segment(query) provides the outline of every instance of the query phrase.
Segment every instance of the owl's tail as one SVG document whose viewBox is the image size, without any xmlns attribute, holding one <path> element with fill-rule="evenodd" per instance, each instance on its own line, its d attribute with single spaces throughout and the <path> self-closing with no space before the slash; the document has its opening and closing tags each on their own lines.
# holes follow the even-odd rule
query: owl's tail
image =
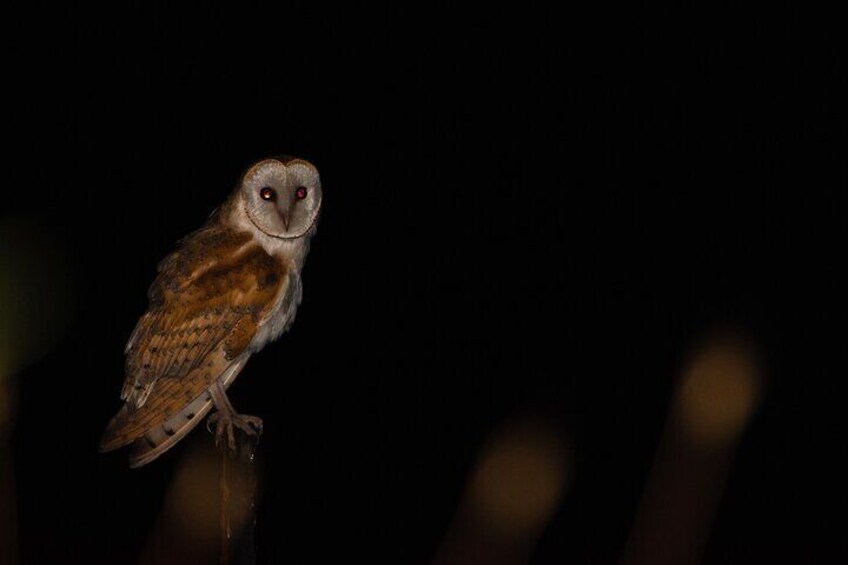
<svg viewBox="0 0 848 565">
<path fill-rule="evenodd" d="M 111 451 L 119 448 L 132 442 L 133 438 L 126 435 L 123 431 L 133 424 L 133 416 L 126 403 L 113 418 L 109 422 L 99 444 L 99 450 L 101 453 Z"/>
<path fill-rule="evenodd" d="M 195 399 L 177 413 L 161 424 L 153 427 L 133 443 L 129 458 L 130 467 L 135 468 L 145 465 L 157 458 L 171 448 L 202 421 L 213 405 L 211 397 L 207 391 Z"/>
<path fill-rule="evenodd" d="M 205 391 L 177 412 L 163 421 L 151 426 L 138 436 L 121 433 L 132 426 L 134 413 L 126 403 L 110 422 L 101 440 L 99 448 L 101 452 L 108 452 L 131 444 L 130 467 L 139 467 L 152 461 L 172 447 L 196 426 L 212 408 L 213 404 L 209 391 Z"/>
<path fill-rule="evenodd" d="M 214 405 L 210 389 L 203 389 L 194 399 L 174 413 L 164 412 L 171 405 L 170 398 L 172 391 L 162 382 L 161 396 L 169 400 L 158 403 L 149 401 L 139 408 L 130 408 L 130 403 L 125 404 L 118 413 L 109 423 L 100 443 L 100 452 L 107 452 L 132 444 L 132 450 L 129 457 L 130 467 L 135 468 L 149 463 L 170 449 L 195 427 L 208 413 Z M 248 359 L 249 353 L 241 356 L 227 367 L 220 379 L 225 390 L 229 387 Z M 171 380 L 167 384 L 177 386 L 183 381 Z"/>
</svg>

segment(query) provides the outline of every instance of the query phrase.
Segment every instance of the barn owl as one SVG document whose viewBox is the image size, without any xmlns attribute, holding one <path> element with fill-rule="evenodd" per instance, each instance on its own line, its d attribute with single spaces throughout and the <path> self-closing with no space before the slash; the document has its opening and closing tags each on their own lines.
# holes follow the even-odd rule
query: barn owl
<svg viewBox="0 0 848 565">
<path fill-rule="evenodd" d="M 244 367 L 249 357 L 280 336 L 291 325 L 302 296 L 301 271 L 322 203 L 322 190 L 317 169 L 307 161 L 288 157 L 262 160 L 248 169 L 226 202 L 212 214 L 204 226 L 181 241 L 177 249 L 159 264 L 158 274 L 148 292 L 149 308 L 140 318 L 126 346 L 125 379 L 121 395 L 124 405 L 109 423 L 100 444 L 101 453 L 132 444 L 130 467 L 145 465 L 167 451 L 195 427 L 213 407 L 217 410 L 210 416 L 206 427 L 215 426 L 216 444 L 226 440 L 231 450 L 235 448 L 234 427 L 254 436 L 262 433 L 261 419 L 236 413 L 225 392 Z"/>
</svg>

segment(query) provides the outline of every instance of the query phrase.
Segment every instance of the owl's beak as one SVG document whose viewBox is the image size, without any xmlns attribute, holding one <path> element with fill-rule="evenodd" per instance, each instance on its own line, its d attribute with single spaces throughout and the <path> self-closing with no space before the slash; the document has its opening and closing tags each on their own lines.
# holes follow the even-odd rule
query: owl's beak
<svg viewBox="0 0 848 565">
<path fill-rule="evenodd" d="M 279 215 L 284 225 L 286 231 L 290 230 L 289 229 L 290 216 L 289 211 L 284 209 L 278 208 Z"/>
</svg>

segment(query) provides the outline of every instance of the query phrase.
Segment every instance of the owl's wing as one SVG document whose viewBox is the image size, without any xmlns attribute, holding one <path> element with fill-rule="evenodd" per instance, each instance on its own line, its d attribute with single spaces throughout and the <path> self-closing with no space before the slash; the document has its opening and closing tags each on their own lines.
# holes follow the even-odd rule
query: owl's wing
<svg viewBox="0 0 848 565">
<path fill-rule="evenodd" d="M 200 231 L 186 239 L 177 251 L 162 262 L 159 274 L 150 291 L 150 308 L 141 318 L 127 345 L 126 376 L 122 394 L 126 404 L 108 426 L 101 443 L 101 450 L 108 451 L 132 442 L 156 426 L 168 422 L 199 399 L 207 388 L 226 372 L 245 351 L 259 327 L 292 285 L 285 265 L 270 256 L 246 235 Z M 194 426 L 195 422 L 181 433 L 180 437 Z M 192 414 L 192 418 L 200 419 L 201 414 Z M 209 403 L 200 403 L 208 410 Z"/>
<path fill-rule="evenodd" d="M 149 292 L 150 308 L 140 319 L 127 345 L 126 378 L 121 397 L 134 407 L 142 407 L 160 378 L 183 378 L 190 374 L 221 341 L 229 337 L 238 328 L 239 336 L 246 336 L 251 325 L 258 324 L 288 281 L 283 265 L 250 240 L 249 235 L 212 230 L 198 232 L 183 241 L 179 249 L 160 264 L 159 273 Z M 230 350 L 226 353 L 232 360 L 238 353 Z"/>
<path fill-rule="evenodd" d="M 162 379 L 157 383 L 155 393 L 139 408 L 132 408 L 126 403 L 108 425 L 100 444 L 100 452 L 110 451 L 133 443 L 133 449 L 130 455 L 130 467 L 137 467 L 148 463 L 172 447 L 198 424 L 212 407 L 213 403 L 209 390 L 210 384 L 220 378 L 229 384 L 239 372 L 250 355 L 246 352 L 232 360 L 227 359 L 223 342 L 207 356 L 207 360 L 183 379 Z"/>
</svg>

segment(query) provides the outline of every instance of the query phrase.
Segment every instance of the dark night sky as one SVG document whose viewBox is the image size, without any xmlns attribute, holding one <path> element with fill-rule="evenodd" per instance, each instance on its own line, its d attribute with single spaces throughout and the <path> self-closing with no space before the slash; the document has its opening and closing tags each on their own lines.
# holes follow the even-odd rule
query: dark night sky
<svg viewBox="0 0 848 565">
<path fill-rule="evenodd" d="M 257 158 L 283 153 L 306 157 L 322 170 L 325 209 L 304 272 L 305 298 L 292 332 L 254 358 L 231 391 L 237 408 L 264 417 L 264 491 L 259 518 L 260 562 L 327 563 L 338 552 L 380 563 L 427 563 L 441 542 L 478 449 L 492 429 L 520 410 L 541 410 L 559 422 L 574 444 L 575 483 L 538 544 L 534 562 L 614 563 L 623 546 L 657 445 L 677 368 L 690 342 L 713 327 L 732 324 L 753 334 L 765 353 L 769 384 L 761 408 L 740 445 L 706 550 L 709 563 L 813 560 L 845 548 L 845 531 L 824 512 L 845 490 L 833 458 L 844 449 L 846 280 L 843 272 L 846 204 L 845 52 L 837 49 L 835 32 L 795 14 L 656 10 L 617 14 L 545 13 L 504 8 L 463 16 L 448 9 L 292 6 L 274 11 L 178 13 L 153 6 L 104 15 L 101 7 L 23 20 L 28 33 L 4 52 L 7 134 L 13 137 L 2 213 L 34 218 L 67 257 L 68 281 L 49 281 L 75 296 L 72 318 L 55 347 L 19 375 L 19 412 L 13 437 L 23 563 L 115 563 L 133 559 L 146 541 L 183 445 L 149 467 L 130 472 L 123 454 L 98 455 L 98 436 L 119 405 L 123 346 L 141 312 L 159 259 L 226 197 L 244 167 Z"/>
</svg>

